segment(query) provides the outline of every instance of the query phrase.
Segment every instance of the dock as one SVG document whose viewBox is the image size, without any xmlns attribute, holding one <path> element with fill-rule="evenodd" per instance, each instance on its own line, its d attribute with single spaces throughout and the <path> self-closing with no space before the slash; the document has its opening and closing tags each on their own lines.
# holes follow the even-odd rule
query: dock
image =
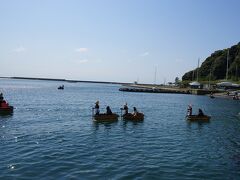
<svg viewBox="0 0 240 180">
<path fill-rule="evenodd" d="M 175 89 L 159 88 L 131 88 L 123 87 L 125 88 L 120 88 L 119 91 L 133 92 L 148 93 L 165 93 L 180 94 L 190 94 L 190 91 L 188 90 Z"/>
<path fill-rule="evenodd" d="M 124 87 L 120 88 L 119 87 L 119 91 L 131 92 L 148 93 L 163 93 L 180 94 L 186 94 L 203 95 L 210 94 L 211 92 L 215 93 L 218 91 L 214 90 L 198 89 L 183 88 L 175 87 L 161 86 L 157 86 L 141 85 L 131 85 L 127 86 Z"/>
<path fill-rule="evenodd" d="M 136 88 L 120 88 L 119 91 L 134 92 L 150 93 L 167 93 L 182 94 L 190 94 L 190 92 L 188 91 L 170 90 L 164 89 L 152 89 Z"/>
</svg>

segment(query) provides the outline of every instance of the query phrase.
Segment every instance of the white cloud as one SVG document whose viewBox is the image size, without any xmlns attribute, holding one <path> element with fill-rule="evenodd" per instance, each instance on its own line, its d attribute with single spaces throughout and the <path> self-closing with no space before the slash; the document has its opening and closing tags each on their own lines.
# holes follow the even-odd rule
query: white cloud
<svg viewBox="0 0 240 180">
<path fill-rule="evenodd" d="M 141 54 L 139 55 L 141 56 L 148 56 L 149 54 L 149 52 L 145 52 Z"/>
<path fill-rule="evenodd" d="M 87 59 L 80 59 L 82 60 L 78 60 L 77 63 L 81 64 L 89 62 L 89 60 Z"/>
<path fill-rule="evenodd" d="M 76 48 L 75 51 L 77 52 L 84 53 L 90 50 L 87 48 Z"/>
<path fill-rule="evenodd" d="M 27 51 L 26 50 L 26 48 L 22 47 L 17 47 L 19 48 L 15 48 L 13 51 L 18 53 L 23 52 Z"/>
</svg>

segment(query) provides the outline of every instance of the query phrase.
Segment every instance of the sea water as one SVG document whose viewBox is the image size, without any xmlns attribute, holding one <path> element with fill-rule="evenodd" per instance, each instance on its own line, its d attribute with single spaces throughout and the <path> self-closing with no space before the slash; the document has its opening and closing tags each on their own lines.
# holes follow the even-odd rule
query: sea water
<svg viewBox="0 0 240 180">
<path fill-rule="evenodd" d="M 238 115 L 240 111 L 240 101 L 236 101 L 218 98 L 212 99 L 206 96 L 185 95 L 177 94 L 160 94 L 119 92 L 120 85 L 58 82 L 54 81 L 18 80 L 0 79 L 0 91 L 4 93 L 5 99 L 15 108 L 12 116 L 0 116 L 0 179 L 238 179 L 240 175 L 240 119 Z M 97 100 L 100 100 L 100 111 L 105 112 L 106 106 L 110 106 L 113 112 L 120 114 L 120 108 L 127 102 L 131 112 L 133 106 L 146 115 L 143 122 L 122 121 L 120 117 L 118 122 L 108 123 L 96 123 L 92 121 L 92 108 Z M 197 113 L 198 108 L 201 108 L 204 112 L 212 117 L 209 123 L 191 123 L 185 120 L 186 111 L 188 103 L 193 105 L 193 113 Z M 57 87 L 62 84 L 66 85 L 64 90 L 58 90 Z"/>
</svg>

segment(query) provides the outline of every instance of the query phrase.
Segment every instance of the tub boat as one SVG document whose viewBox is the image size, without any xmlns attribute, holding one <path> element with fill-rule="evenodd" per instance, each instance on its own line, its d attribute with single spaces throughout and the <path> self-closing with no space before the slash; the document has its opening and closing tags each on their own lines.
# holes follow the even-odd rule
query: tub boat
<svg viewBox="0 0 240 180">
<path fill-rule="evenodd" d="M 59 85 L 58 90 L 64 90 L 64 85 L 60 86 Z"/>
<path fill-rule="evenodd" d="M 211 118 L 211 116 L 204 115 L 204 116 L 193 115 L 190 115 L 186 116 L 186 119 L 190 121 L 209 121 Z"/>
<path fill-rule="evenodd" d="M 137 113 L 137 115 L 134 115 L 130 113 L 129 113 L 127 114 L 126 114 L 122 116 L 124 120 L 139 121 L 143 121 L 144 119 L 144 114 L 142 113 Z"/>
<path fill-rule="evenodd" d="M 93 120 L 97 122 L 104 122 L 113 121 L 117 121 L 119 116 L 120 115 L 118 115 L 114 113 L 112 114 L 108 115 L 110 114 L 105 114 L 93 115 Z"/>
<path fill-rule="evenodd" d="M 0 115 L 9 115 L 13 113 L 13 108 L 14 110 L 13 106 L 9 106 L 5 107 L 0 107 Z"/>
</svg>

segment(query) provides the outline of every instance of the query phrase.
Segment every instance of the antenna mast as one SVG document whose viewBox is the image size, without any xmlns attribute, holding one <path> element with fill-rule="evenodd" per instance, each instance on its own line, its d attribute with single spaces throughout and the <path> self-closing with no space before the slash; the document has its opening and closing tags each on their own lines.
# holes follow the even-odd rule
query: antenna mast
<svg viewBox="0 0 240 180">
<path fill-rule="evenodd" d="M 229 50 L 228 48 L 227 57 L 227 61 L 226 74 L 226 80 L 228 80 L 228 71 L 229 61 L 228 63 L 229 59 Z"/>
</svg>

